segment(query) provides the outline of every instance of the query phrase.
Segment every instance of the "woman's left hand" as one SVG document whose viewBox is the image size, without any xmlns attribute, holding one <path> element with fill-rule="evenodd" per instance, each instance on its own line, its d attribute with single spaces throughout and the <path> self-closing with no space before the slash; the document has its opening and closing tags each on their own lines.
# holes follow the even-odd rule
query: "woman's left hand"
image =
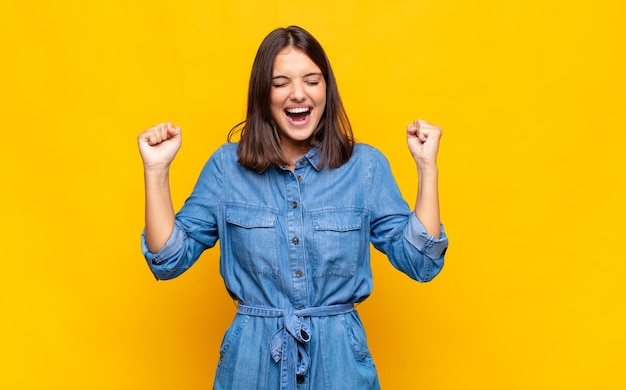
<svg viewBox="0 0 626 390">
<path fill-rule="evenodd" d="M 416 120 L 411 124 L 407 124 L 407 143 L 410 151 L 419 169 L 431 166 L 436 166 L 436 161 L 442 129 L 424 120 Z"/>
</svg>

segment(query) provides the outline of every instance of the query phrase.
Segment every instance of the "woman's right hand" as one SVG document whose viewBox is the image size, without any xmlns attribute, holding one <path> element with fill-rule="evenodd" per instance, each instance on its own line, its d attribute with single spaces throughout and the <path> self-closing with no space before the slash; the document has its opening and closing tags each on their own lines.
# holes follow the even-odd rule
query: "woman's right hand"
<svg viewBox="0 0 626 390">
<path fill-rule="evenodd" d="M 142 132 L 138 137 L 138 141 L 140 153 L 145 168 L 167 168 L 171 164 L 182 144 L 182 131 L 179 126 L 175 126 L 169 122 L 165 122 L 154 126 Z"/>
</svg>

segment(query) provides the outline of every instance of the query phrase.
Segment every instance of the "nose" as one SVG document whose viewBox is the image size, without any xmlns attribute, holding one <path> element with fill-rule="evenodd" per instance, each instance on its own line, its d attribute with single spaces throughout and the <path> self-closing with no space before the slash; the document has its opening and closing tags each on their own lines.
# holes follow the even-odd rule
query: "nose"
<svg viewBox="0 0 626 390">
<path fill-rule="evenodd" d="M 295 82 L 291 85 L 293 85 L 290 98 L 294 101 L 300 102 L 304 100 L 305 98 L 304 86 L 302 82 Z"/>
</svg>

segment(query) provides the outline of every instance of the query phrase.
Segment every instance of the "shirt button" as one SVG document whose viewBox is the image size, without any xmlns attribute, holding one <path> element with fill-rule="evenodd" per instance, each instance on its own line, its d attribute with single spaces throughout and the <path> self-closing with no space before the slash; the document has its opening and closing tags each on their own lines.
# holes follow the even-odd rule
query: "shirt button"
<svg viewBox="0 0 626 390">
<path fill-rule="evenodd" d="M 299 164 L 302 165 L 305 163 L 305 159 L 304 158 L 300 158 L 298 161 Z"/>
<path fill-rule="evenodd" d="M 298 205 L 297 202 L 292 202 L 291 205 L 291 207 L 295 209 L 295 207 L 296 209 Z"/>
<path fill-rule="evenodd" d="M 293 244 L 297 245 L 299 243 L 299 239 L 298 237 L 294 237 L 292 240 Z"/>
<path fill-rule="evenodd" d="M 302 176 L 300 175 L 299 174 L 296 178 L 298 182 L 302 182 Z"/>
<path fill-rule="evenodd" d="M 295 273 L 296 277 L 300 278 L 301 276 L 302 278 L 303 272 L 301 270 L 297 270 Z"/>
</svg>

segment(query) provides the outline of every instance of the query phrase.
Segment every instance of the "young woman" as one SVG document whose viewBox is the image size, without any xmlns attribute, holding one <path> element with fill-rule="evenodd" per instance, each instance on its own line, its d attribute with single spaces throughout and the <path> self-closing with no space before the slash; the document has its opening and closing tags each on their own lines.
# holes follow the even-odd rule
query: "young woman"
<svg viewBox="0 0 626 390">
<path fill-rule="evenodd" d="M 428 282 L 441 271 L 447 240 L 439 218 L 437 153 L 442 130 L 420 119 L 407 126 L 406 138 L 418 172 L 418 193 L 413 212 L 402 198 L 385 157 L 373 147 L 355 143 L 330 64 L 319 42 L 303 29 L 294 26 L 274 30 L 262 42 L 253 65 L 249 88 L 247 116 L 240 130 L 240 142 L 223 144 L 208 160 L 193 191 L 178 214 L 173 210 L 168 181 L 169 166 L 181 145 L 181 129 L 169 123 L 159 124 L 139 134 L 138 140 L 144 167 L 146 198 L 146 227 L 142 236 L 143 252 L 152 271 L 158 279 L 172 279 L 191 267 L 203 251 L 220 241 L 220 270 L 229 294 L 238 302 L 237 314 L 223 338 L 214 389 L 379 389 L 378 376 L 366 342 L 364 330 L 354 305 L 366 299 L 372 291 L 369 244 L 386 254 L 395 267 L 417 281 Z"/>
</svg>

